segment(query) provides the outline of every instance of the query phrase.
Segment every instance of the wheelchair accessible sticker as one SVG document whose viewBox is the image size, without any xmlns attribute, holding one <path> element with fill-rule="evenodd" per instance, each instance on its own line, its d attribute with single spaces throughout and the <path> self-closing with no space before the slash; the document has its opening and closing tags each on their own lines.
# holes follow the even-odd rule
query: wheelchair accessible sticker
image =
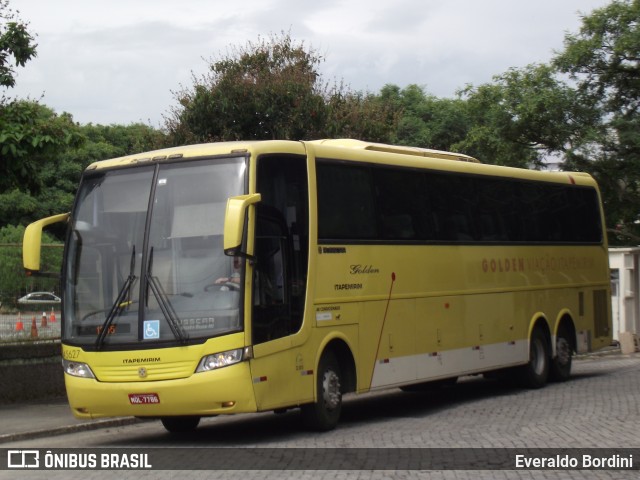
<svg viewBox="0 0 640 480">
<path fill-rule="evenodd" d="M 148 320 L 143 323 L 144 332 L 143 337 L 144 340 L 156 339 L 160 339 L 160 320 Z"/>
</svg>

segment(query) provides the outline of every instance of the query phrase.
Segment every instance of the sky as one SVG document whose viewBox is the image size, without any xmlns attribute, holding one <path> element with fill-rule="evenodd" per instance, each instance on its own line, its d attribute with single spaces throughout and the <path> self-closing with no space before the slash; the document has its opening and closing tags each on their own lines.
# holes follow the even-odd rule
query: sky
<svg viewBox="0 0 640 480">
<path fill-rule="evenodd" d="M 353 91 L 378 93 L 385 84 L 421 85 L 427 93 L 440 97 L 451 97 L 467 84 L 480 85 L 511 68 L 550 61 L 555 51 L 562 51 L 565 34 L 578 32 L 582 16 L 608 4 L 610 0 L 410 0 L 103 0 L 10 0 L 10 6 L 37 36 L 38 56 L 17 72 L 17 86 L 6 93 L 14 97 L 38 99 L 58 113 L 69 112 L 76 122 L 108 125 L 140 122 L 161 128 L 169 111 L 176 104 L 174 92 L 193 86 L 193 77 L 203 74 L 211 62 L 252 41 L 288 32 L 295 41 L 315 50 L 325 58 L 319 69 L 325 82 L 342 81 Z"/>
</svg>

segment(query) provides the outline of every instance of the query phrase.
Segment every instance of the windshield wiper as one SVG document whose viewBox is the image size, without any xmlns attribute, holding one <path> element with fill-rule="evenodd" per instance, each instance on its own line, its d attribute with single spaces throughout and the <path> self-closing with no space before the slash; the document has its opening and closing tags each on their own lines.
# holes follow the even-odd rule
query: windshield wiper
<svg viewBox="0 0 640 480">
<path fill-rule="evenodd" d="M 166 318 L 172 332 L 178 341 L 184 344 L 188 339 L 188 335 L 183 328 L 179 318 L 161 285 L 160 281 L 155 277 L 152 276 L 153 252 L 153 248 L 152 246 L 149 255 L 147 271 L 145 273 L 145 277 L 147 284 L 151 289 L 165 318 Z"/>
<path fill-rule="evenodd" d="M 130 271 L 128 276 L 121 288 L 116 299 L 102 325 L 97 337 L 95 345 L 97 349 L 101 348 L 111 325 L 115 318 L 120 315 L 120 314 L 123 309 L 131 304 L 130 295 L 131 287 L 136 278 L 134 274 L 135 266 L 135 244 L 132 249 L 132 252 L 130 264 Z"/>
</svg>

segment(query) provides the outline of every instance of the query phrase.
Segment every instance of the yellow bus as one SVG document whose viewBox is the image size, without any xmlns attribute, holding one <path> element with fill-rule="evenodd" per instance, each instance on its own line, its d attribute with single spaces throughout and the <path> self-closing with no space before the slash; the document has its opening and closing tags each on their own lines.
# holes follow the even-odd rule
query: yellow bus
<svg viewBox="0 0 640 480">
<path fill-rule="evenodd" d="M 322 431 L 336 427 L 344 395 L 399 387 L 408 390 L 454 381 L 462 375 L 510 372 L 528 387 L 540 388 L 550 379 L 565 380 L 570 376 L 572 355 L 608 346 L 611 341 L 610 291 L 607 246 L 599 191 L 592 177 L 582 173 L 542 172 L 487 165 L 462 154 L 344 140 L 235 142 L 185 146 L 93 163 L 83 174 L 72 212 L 36 221 L 25 230 L 24 265 L 28 271 L 38 272 L 42 227 L 57 222 L 68 222 L 62 276 L 62 353 L 68 399 L 73 413 L 80 418 L 127 416 L 160 418 L 169 432 L 195 429 L 202 416 L 300 408 L 306 425 Z"/>
</svg>

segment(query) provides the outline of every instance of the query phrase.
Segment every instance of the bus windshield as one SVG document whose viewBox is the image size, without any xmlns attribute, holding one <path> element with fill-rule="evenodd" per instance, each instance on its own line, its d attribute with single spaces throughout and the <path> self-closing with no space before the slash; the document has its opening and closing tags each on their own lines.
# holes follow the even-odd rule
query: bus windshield
<svg viewBox="0 0 640 480">
<path fill-rule="evenodd" d="M 244 194 L 245 188 L 245 157 L 235 157 L 171 163 L 98 171 L 84 175 L 71 219 L 65 266 L 64 304 L 65 322 L 62 334 L 64 342 L 97 349 L 132 344 L 136 347 L 195 342 L 242 329 L 240 310 L 242 263 L 223 254 L 223 228 L 227 197 Z"/>
</svg>

